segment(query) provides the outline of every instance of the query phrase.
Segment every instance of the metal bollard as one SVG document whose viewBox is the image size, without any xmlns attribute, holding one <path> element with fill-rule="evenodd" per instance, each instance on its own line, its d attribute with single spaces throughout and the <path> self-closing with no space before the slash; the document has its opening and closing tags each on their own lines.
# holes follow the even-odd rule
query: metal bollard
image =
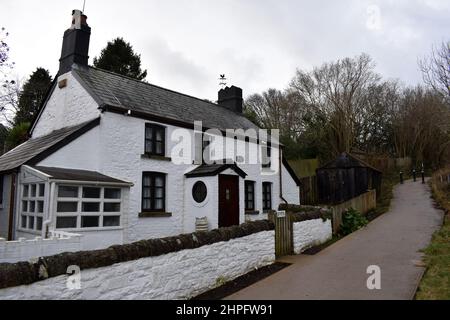
<svg viewBox="0 0 450 320">
<path fill-rule="evenodd" d="M 401 184 L 405 183 L 403 181 L 403 173 L 404 172 L 400 171 L 400 184 Z"/>
<path fill-rule="evenodd" d="M 425 173 L 423 169 L 421 173 L 422 175 L 422 184 L 425 184 Z"/>
</svg>

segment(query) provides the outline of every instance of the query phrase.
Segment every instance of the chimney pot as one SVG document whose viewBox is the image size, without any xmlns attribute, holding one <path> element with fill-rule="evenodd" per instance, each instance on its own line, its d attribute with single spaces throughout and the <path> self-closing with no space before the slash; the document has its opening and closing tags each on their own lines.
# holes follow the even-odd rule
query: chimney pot
<svg viewBox="0 0 450 320">
<path fill-rule="evenodd" d="M 69 72 L 72 68 L 73 63 L 84 66 L 88 66 L 88 62 L 89 56 L 88 56 L 90 37 L 91 29 L 87 23 L 87 16 L 83 14 L 80 10 L 72 10 L 72 22 L 71 26 L 64 34 L 60 62 L 59 75 Z"/>
</svg>

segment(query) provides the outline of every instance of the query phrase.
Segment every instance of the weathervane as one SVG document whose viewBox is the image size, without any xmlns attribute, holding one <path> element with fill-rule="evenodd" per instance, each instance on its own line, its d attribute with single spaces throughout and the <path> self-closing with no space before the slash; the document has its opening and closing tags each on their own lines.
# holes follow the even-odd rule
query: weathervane
<svg viewBox="0 0 450 320">
<path fill-rule="evenodd" d="M 226 87 L 227 83 L 226 80 L 227 82 L 227 77 L 226 79 L 225 74 L 220 74 L 219 82 L 219 86 L 224 87 Z"/>
</svg>

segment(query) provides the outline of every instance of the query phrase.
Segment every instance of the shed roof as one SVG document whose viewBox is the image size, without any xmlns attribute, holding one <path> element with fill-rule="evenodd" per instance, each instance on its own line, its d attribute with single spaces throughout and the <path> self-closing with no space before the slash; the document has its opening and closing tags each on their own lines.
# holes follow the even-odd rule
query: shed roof
<svg viewBox="0 0 450 320">
<path fill-rule="evenodd" d="M 339 156 L 335 159 L 320 167 L 318 170 L 325 169 L 340 169 L 345 168 L 343 169 L 358 168 L 369 168 L 373 170 L 381 173 L 381 171 L 353 155 L 345 152 Z"/>
</svg>

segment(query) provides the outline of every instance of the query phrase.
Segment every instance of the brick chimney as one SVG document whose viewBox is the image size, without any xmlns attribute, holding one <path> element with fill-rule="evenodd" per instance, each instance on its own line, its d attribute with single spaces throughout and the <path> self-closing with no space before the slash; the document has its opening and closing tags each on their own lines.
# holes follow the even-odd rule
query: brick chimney
<svg viewBox="0 0 450 320">
<path fill-rule="evenodd" d="M 64 32 L 62 49 L 60 61 L 59 75 L 69 72 L 72 68 L 72 65 L 75 64 L 87 66 L 89 57 L 88 55 L 91 29 L 87 23 L 87 16 L 83 14 L 81 10 L 73 10 L 72 15 L 72 24 L 70 28 Z"/>
<path fill-rule="evenodd" d="M 238 113 L 242 113 L 243 105 L 243 100 L 242 96 L 243 92 L 242 89 L 235 86 L 231 86 L 220 90 L 218 94 L 218 104 L 228 109 Z"/>
</svg>

